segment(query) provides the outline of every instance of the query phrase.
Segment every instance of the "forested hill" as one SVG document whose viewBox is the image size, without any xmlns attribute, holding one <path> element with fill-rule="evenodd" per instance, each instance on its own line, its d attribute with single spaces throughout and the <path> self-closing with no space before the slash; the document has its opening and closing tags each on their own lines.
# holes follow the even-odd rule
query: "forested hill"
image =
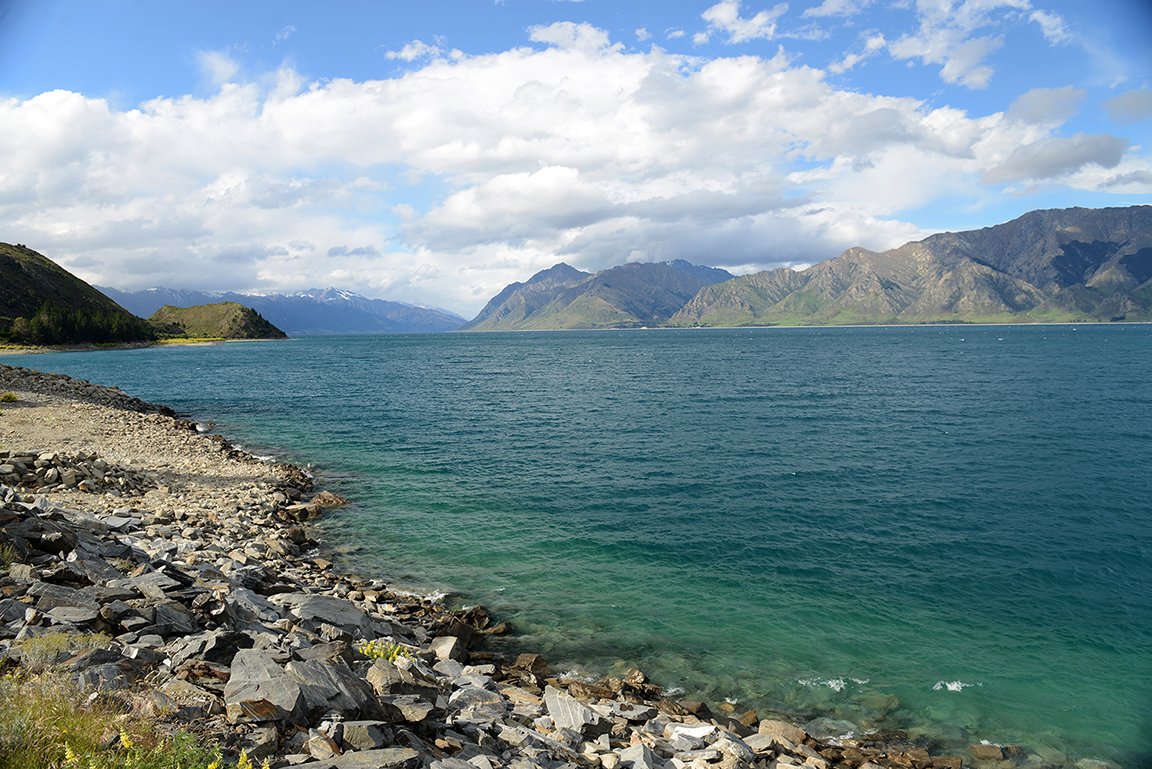
<svg viewBox="0 0 1152 769">
<path fill-rule="evenodd" d="M 146 341 L 154 339 L 154 333 L 147 322 L 133 315 L 100 292 L 39 253 L 22 245 L 0 243 L 0 338 L 14 343 L 46 345 Z"/>
</svg>

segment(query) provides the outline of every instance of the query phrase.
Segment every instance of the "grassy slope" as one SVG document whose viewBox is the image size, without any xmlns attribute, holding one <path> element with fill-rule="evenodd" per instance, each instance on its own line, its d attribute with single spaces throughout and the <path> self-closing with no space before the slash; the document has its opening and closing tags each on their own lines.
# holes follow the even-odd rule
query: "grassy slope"
<svg viewBox="0 0 1152 769">
<path fill-rule="evenodd" d="M 253 310 L 233 302 L 227 302 L 184 308 L 178 308 L 167 304 L 148 319 L 155 324 L 177 326 L 188 336 L 233 339 L 251 339 L 288 338 L 285 333 L 262 318 Z"/>
</svg>

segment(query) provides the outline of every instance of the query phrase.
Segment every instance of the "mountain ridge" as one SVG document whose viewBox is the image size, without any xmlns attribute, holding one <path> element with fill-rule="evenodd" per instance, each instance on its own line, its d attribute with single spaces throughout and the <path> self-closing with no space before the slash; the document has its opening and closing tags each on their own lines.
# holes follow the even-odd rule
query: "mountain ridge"
<svg viewBox="0 0 1152 769">
<path fill-rule="evenodd" d="M 1152 205 L 1104 209 L 1056 209 L 1031 212 L 1009 222 L 977 230 L 936 234 L 880 253 L 857 247 L 800 272 L 783 269 L 755 273 L 704 289 L 669 320 L 669 326 L 818 325 L 948 322 L 1002 322 L 1152 320 Z"/>
<path fill-rule="evenodd" d="M 166 304 L 176 307 L 187 307 L 224 302 L 234 302 L 253 309 L 275 326 L 291 335 L 430 332 L 454 330 L 464 319 L 446 311 L 384 300 L 369 299 L 349 290 L 330 287 L 323 289 L 315 288 L 293 294 L 241 294 L 234 292 L 213 293 L 158 287 L 128 293 L 112 287 L 95 287 L 138 314 L 149 316 Z"/>
</svg>

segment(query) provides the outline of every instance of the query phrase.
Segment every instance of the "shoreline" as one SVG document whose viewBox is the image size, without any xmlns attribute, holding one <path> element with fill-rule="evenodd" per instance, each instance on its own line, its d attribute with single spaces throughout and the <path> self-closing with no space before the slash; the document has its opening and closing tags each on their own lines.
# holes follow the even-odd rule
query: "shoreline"
<svg viewBox="0 0 1152 769">
<path fill-rule="evenodd" d="M 120 544 L 141 530 L 160 543 L 135 569 L 152 569 L 136 576 L 119 575 L 104 582 L 136 581 L 118 589 L 138 592 L 133 600 L 186 609 L 182 635 L 235 645 L 226 666 L 202 648 L 191 652 L 162 632 L 118 635 L 116 643 L 126 660 L 163 655 L 151 665 L 174 700 L 176 691 L 203 711 L 196 720 L 253 747 L 250 757 L 292 756 L 304 766 L 343 766 L 316 757 L 334 744 L 348 756 L 380 750 L 406 750 L 397 767 L 460 760 L 477 769 L 509 765 L 511 755 L 553 769 L 537 759 L 612 769 L 626 764 L 639 769 L 774 767 L 795 763 L 819 769 L 878 767 L 996 767 L 1039 765 L 1021 748 L 973 745 L 968 756 L 933 756 L 928 745 L 910 743 L 898 732 L 838 742 L 816 741 L 795 726 L 754 714 L 713 715 L 703 703 L 673 702 L 639 672 L 595 683 L 556 679 L 535 654 L 506 661 L 478 648 L 483 637 L 501 630 L 482 609 L 450 613 L 430 600 L 405 597 L 376 582 L 334 573 L 331 564 L 311 553 L 321 543 L 308 535 L 307 524 L 323 512 L 319 502 L 305 500 L 311 482 L 298 467 L 261 463 L 165 409 L 87 382 L 0 365 L 0 388 L 16 391 L 19 401 L 0 408 L 0 449 L 101 457 L 128 477 L 127 486 L 85 492 L 66 487 L 42 493 L 0 491 L 6 509 L 27 525 L 45 520 L 91 537 L 102 521 L 104 538 Z M 342 712 L 345 720 L 369 721 L 392 736 L 374 748 L 352 748 L 320 711 L 327 706 Z M 409 648 L 414 663 L 383 664 L 355 651 L 357 641 L 384 638 Z M 26 598 L 63 556 L 63 550 L 18 570 Z M 247 689 L 232 684 L 240 675 L 255 675 L 247 665 L 257 649 L 279 672 Z M 20 628 L 46 629 L 67 623 L 56 605 Z M 297 609 L 312 596 L 325 597 L 331 615 L 302 617 Z M 211 529 L 222 530 L 233 550 L 211 549 L 219 537 L 204 536 Z M 280 701 L 245 694 L 266 693 L 275 685 L 290 690 Z M 219 692 L 210 687 L 212 675 L 229 679 Z M 313 690 L 326 686 L 335 692 L 320 699 Z M 212 590 L 187 595 L 203 580 Z M 50 588 L 33 595 L 38 610 Z M 297 695 L 280 679 L 296 677 Z M 10 432 L 10 415 L 26 422 Z M 292 730 L 303 719 L 309 731 Z M 133 455 L 152 449 L 147 460 Z"/>
</svg>

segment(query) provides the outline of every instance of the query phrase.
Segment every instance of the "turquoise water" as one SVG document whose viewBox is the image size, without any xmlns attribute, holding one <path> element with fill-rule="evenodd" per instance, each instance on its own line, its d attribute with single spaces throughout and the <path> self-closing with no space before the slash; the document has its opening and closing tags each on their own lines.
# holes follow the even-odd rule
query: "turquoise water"
<svg viewBox="0 0 1152 769">
<path fill-rule="evenodd" d="M 343 564 L 359 573 L 422 590 L 445 590 L 464 603 L 484 603 L 521 632 L 499 643 L 542 651 L 554 667 L 600 675 L 637 665 L 682 697 L 850 721 L 858 727 L 887 725 L 934 737 L 950 748 L 978 739 L 1021 746 L 1050 761 L 1095 756 L 1134 766 L 1148 764 L 1152 727 L 1152 326 L 1110 325 L 597 332 L 308 338 L 286 342 L 11 357 L 1 361 L 87 378 L 219 424 L 221 432 L 250 449 L 314 466 L 322 481 L 355 502 L 325 523 L 329 540 L 349 551 Z"/>
</svg>

